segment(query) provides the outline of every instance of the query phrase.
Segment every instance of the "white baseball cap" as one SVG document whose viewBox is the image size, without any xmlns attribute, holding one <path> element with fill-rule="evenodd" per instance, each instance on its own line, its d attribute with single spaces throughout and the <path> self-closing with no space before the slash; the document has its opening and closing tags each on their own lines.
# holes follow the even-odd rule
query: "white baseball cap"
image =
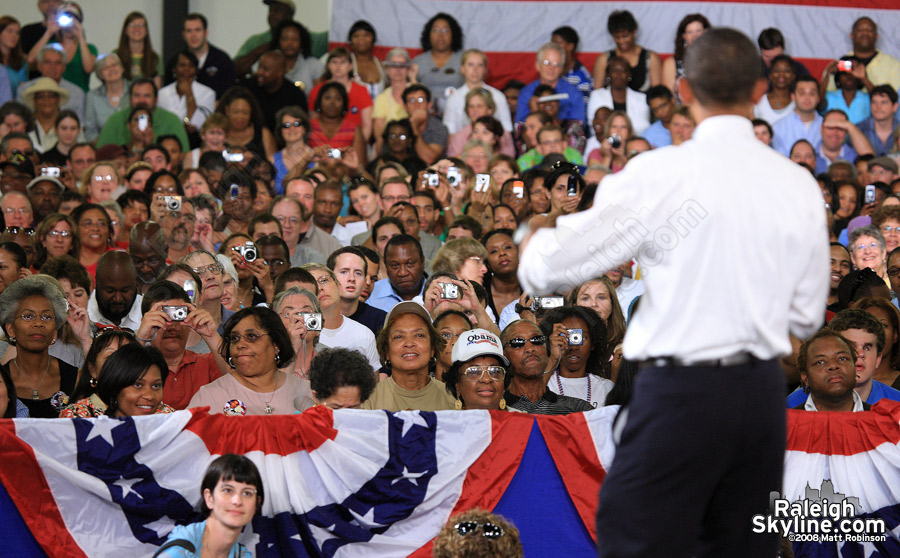
<svg viewBox="0 0 900 558">
<path fill-rule="evenodd" d="M 505 366 L 509 366 L 510 362 L 503 353 L 501 340 L 494 334 L 485 329 L 477 328 L 462 333 L 458 338 L 452 350 L 451 356 L 453 363 L 465 362 L 480 356 L 493 356 L 498 357 Z"/>
</svg>

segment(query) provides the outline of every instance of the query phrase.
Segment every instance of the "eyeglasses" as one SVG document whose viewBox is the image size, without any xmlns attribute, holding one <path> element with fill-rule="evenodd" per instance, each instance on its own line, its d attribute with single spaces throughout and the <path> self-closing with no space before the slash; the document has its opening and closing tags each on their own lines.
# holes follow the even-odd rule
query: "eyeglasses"
<svg viewBox="0 0 900 558">
<path fill-rule="evenodd" d="M 546 59 L 541 61 L 542 65 L 547 66 L 549 66 L 555 68 L 562 66 L 562 64 L 558 62 L 553 62 Z"/>
<path fill-rule="evenodd" d="M 406 104 L 410 105 L 417 104 L 422 104 L 428 102 L 428 101 L 425 97 L 421 96 L 419 97 L 413 97 L 406 99 Z"/>
<path fill-rule="evenodd" d="M 296 225 L 300 223 L 301 219 L 296 217 L 290 217 L 290 218 L 283 216 L 278 216 L 277 218 L 279 222 L 283 225 L 286 222 L 293 225 Z"/>
<path fill-rule="evenodd" d="M 242 335 L 240 334 L 233 334 L 227 337 L 229 343 L 233 345 L 239 343 L 242 338 L 246 340 L 250 344 L 256 343 L 261 337 L 269 335 L 265 333 L 258 333 L 250 332 Z"/>
<path fill-rule="evenodd" d="M 487 374 L 491 381 L 499 381 L 504 378 L 506 371 L 504 367 L 500 366 L 480 366 L 474 365 L 464 369 L 465 377 L 469 382 L 477 382 L 483 379 L 484 375 Z"/>
<path fill-rule="evenodd" d="M 488 539 L 493 540 L 503 536 L 504 532 L 502 528 L 489 522 L 482 523 L 476 522 L 460 522 L 454 526 L 454 527 L 459 535 L 464 536 L 474 533 L 480 528 L 484 537 Z"/>
<path fill-rule="evenodd" d="M 304 126 L 304 123 L 300 121 L 292 121 L 294 122 L 283 123 L 282 126 L 283 129 L 288 129 L 292 127 L 300 127 Z"/>
<path fill-rule="evenodd" d="M 103 181 L 111 181 L 115 178 L 111 175 L 107 174 L 108 175 L 97 175 L 93 176 L 93 180 L 98 182 Z"/>
<path fill-rule="evenodd" d="M 482 263 L 482 258 L 477 256 L 472 256 L 465 259 L 474 261 L 477 265 L 481 265 Z"/>
<path fill-rule="evenodd" d="M 866 249 L 867 248 L 877 249 L 881 246 L 880 245 L 877 241 L 874 241 L 868 244 L 859 244 L 854 247 L 854 250 L 861 251 Z"/>
<path fill-rule="evenodd" d="M 127 27 L 130 29 L 144 29 L 146 28 L 146 24 L 142 22 L 130 22 Z"/>
<path fill-rule="evenodd" d="M 882 227 L 882 230 L 884 234 L 895 233 L 900 233 L 900 226 L 891 226 L 887 225 Z"/>
<path fill-rule="evenodd" d="M 9 207 L 4 209 L 4 214 L 11 215 L 15 214 L 24 215 L 28 214 L 32 212 L 32 210 L 28 208 L 15 208 Z"/>
<path fill-rule="evenodd" d="M 455 334 L 449 331 L 443 331 L 438 334 L 446 341 L 451 341 L 458 338 L 461 334 L 466 332 L 461 332 L 457 334 Z"/>
<path fill-rule="evenodd" d="M 14 234 L 24 233 L 28 236 L 34 236 L 35 230 L 31 228 L 24 228 L 16 226 L 11 227 L 6 227 L 3 232 L 5 233 Z"/>
<path fill-rule="evenodd" d="M 199 276 L 205 275 L 207 272 L 212 273 L 220 273 L 224 270 L 220 263 L 213 263 L 206 266 L 192 268 L 195 273 Z"/>
<path fill-rule="evenodd" d="M 331 280 L 330 276 L 326 275 L 322 275 L 320 278 L 316 279 L 316 281 L 319 285 L 323 285 L 327 284 Z"/>
<path fill-rule="evenodd" d="M 546 342 L 548 338 L 544 335 L 536 335 L 527 340 L 523 338 L 514 338 L 507 341 L 507 346 L 511 348 L 520 348 L 525 347 L 526 341 L 530 343 L 535 346 L 543 346 Z"/>
<path fill-rule="evenodd" d="M 61 231 L 53 230 L 48 232 L 48 235 L 52 237 L 58 237 L 67 238 L 73 235 L 70 231 Z"/>
<path fill-rule="evenodd" d="M 27 312 L 17 316 L 21 319 L 26 322 L 33 322 L 39 317 L 41 322 L 48 323 L 56 319 L 54 315 L 49 313 L 42 314 L 39 316 L 34 313 Z"/>
<path fill-rule="evenodd" d="M 408 136 L 405 134 L 395 134 L 393 133 L 389 135 L 390 140 L 391 139 L 395 139 L 404 140 L 408 139 Z"/>
</svg>

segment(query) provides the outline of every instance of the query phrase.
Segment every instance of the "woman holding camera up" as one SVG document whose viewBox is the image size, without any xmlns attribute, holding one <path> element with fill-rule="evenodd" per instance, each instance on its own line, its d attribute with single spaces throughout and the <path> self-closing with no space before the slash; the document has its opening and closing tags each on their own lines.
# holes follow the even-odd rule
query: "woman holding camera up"
<svg viewBox="0 0 900 558">
<path fill-rule="evenodd" d="M 592 310 L 579 306 L 565 306 L 548 311 L 541 321 L 540 328 L 549 341 L 551 350 L 550 363 L 556 363 L 556 369 L 549 379 L 548 388 L 555 393 L 585 400 L 594 407 L 603 406 L 607 394 L 614 386 L 613 382 L 605 378 L 609 375 L 609 354 L 606 329 L 602 319 Z"/>
<path fill-rule="evenodd" d="M 74 2 L 63 2 L 57 9 L 54 17 L 50 18 L 47 24 L 46 31 L 28 53 L 28 62 L 30 67 L 36 67 L 38 54 L 45 45 L 54 42 L 60 43 L 64 49 L 66 66 L 63 78 L 77 85 L 87 93 L 90 75 L 94 68 L 95 61 L 98 51 L 96 46 L 87 42 L 83 27 L 83 13 L 79 5 Z"/>
<path fill-rule="evenodd" d="M 603 129 L 603 138 L 598 138 L 600 146 L 588 154 L 588 164 L 595 163 L 600 163 L 617 172 L 625 166 L 628 157 L 625 151 L 625 144 L 633 134 L 632 122 L 624 111 L 615 111 L 610 114 Z"/>
</svg>

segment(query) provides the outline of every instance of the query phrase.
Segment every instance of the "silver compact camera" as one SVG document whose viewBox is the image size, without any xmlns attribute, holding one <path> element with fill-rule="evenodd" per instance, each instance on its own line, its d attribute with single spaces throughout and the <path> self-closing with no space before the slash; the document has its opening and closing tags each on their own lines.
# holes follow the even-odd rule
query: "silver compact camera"
<svg viewBox="0 0 900 558">
<path fill-rule="evenodd" d="M 425 172 L 427 179 L 427 184 L 429 187 L 438 188 L 440 181 L 439 176 L 437 172 L 429 170 Z"/>
<path fill-rule="evenodd" d="M 186 306 L 163 306 L 162 309 L 166 314 L 170 320 L 179 322 L 184 321 L 187 317 L 189 313 L 189 308 Z"/>
<path fill-rule="evenodd" d="M 329 158 L 336 159 L 341 159 L 342 155 L 341 150 L 336 148 L 331 148 L 327 153 Z"/>
<path fill-rule="evenodd" d="M 232 250 L 239 252 L 244 260 L 244 261 L 249 262 L 253 262 L 258 258 L 258 254 L 257 249 L 253 242 L 248 241 L 242 246 L 237 246 L 232 248 Z"/>
<path fill-rule="evenodd" d="M 235 163 L 244 161 L 244 154 L 241 152 L 231 152 L 227 149 L 223 151 L 223 157 L 227 163 Z"/>
<path fill-rule="evenodd" d="M 583 345 L 583 330 L 579 328 L 575 328 L 573 329 L 567 329 L 568 345 Z"/>
<path fill-rule="evenodd" d="M 460 187 L 462 180 L 462 175 L 457 167 L 448 167 L 446 175 L 448 182 L 451 187 Z"/>
<path fill-rule="evenodd" d="M 564 298 L 561 296 L 538 296 L 540 297 L 535 297 L 531 307 L 532 311 L 544 310 L 562 307 L 564 304 Z"/>
<path fill-rule="evenodd" d="M 180 211 L 182 206 L 182 196 L 164 196 L 164 202 L 166 210 L 174 212 Z"/>
<path fill-rule="evenodd" d="M 58 178 L 60 177 L 60 167 L 45 167 L 41 169 L 41 176 L 53 177 Z"/>
<path fill-rule="evenodd" d="M 308 331 L 321 331 L 323 327 L 322 313 L 305 313 L 301 312 L 297 314 L 303 322 L 305 327 Z"/>
<path fill-rule="evenodd" d="M 458 285 L 451 283 L 440 283 L 441 293 L 441 299 L 457 299 L 461 298 Z"/>
<path fill-rule="evenodd" d="M 622 146 L 622 139 L 620 135 L 616 134 L 613 134 L 607 138 L 607 142 L 609 143 L 611 147 L 617 149 Z"/>
</svg>

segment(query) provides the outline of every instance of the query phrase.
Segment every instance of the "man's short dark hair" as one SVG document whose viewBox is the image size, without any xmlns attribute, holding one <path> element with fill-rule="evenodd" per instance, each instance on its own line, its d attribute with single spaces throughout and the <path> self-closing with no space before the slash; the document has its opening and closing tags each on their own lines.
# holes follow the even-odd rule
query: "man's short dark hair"
<svg viewBox="0 0 900 558">
<path fill-rule="evenodd" d="M 326 263 L 327 267 L 333 271 L 335 271 L 336 261 L 339 256 L 345 254 L 353 254 L 363 259 L 364 267 L 364 273 L 368 275 L 368 263 L 366 260 L 366 256 L 360 248 L 356 246 L 346 246 L 332 252 L 329 256 Z"/>
<path fill-rule="evenodd" d="M 166 280 L 158 280 L 151 285 L 143 296 L 141 304 L 142 315 L 148 313 L 154 304 L 161 301 L 174 300 L 179 300 L 189 304 L 192 302 L 187 294 L 182 287 L 173 282 Z"/>
<path fill-rule="evenodd" d="M 180 151 L 185 152 L 185 147 L 182 143 L 180 138 L 174 134 L 165 134 L 163 135 L 157 136 L 155 144 L 162 146 L 163 142 L 168 140 L 172 140 L 177 142 L 180 148 Z M 186 53 L 194 56 L 195 60 L 197 58 L 191 53 Z M 179 54 L 185 54 L 184 52 Z"/>
<path fill-rule="evenodd" d="M 379 219 L 372 227 L 372 231 L 371 236 L 373 243 L 376 241 L 377 237 L 378 230 L 382 227 L 388 224 L 392 224 L 397 226 L 400 231 L 405 231 L 401 221 L 395 217 L 390 216 L 386 216 Z"/>
<path fill-rule="evenodd" d="M 607 29 L 611 35 L 619 31 L 637 32 L 638 24 L 632 13 L 627 10 L 622 10 L 620 11 L 613 11 L 608 17 Z"/>
<path fill-rule="evenodd" d="M 135 88 L 135 87 L 148 84 L 152 86 L 154 97 L 155 99 L 158 98 L 158 88 L 152 78 L 141 77 L 134 80 L 131 85 L 129 89 L 129 97 Z M 127 63 L 125 60 L 123 63 Z"/>
<path fill-rule="evenodd" d="M 864 310 L 850 308 L 838 312 L 828 323 L 827 328 L 840 333 L 850 329 L 860 329 L 876 336 L 876 349 L 879 356 L 884 349 L 886 340 L 885 339 L 884 326 L 871 314 Z"/>
<path fill-rule="evenodd" d="M 555 35 L 560 37 L 564 41 L 573 45 L 573 49 L 577 51 L 580 40 L 579 36 L 576 30 L 570 26 L 560 26 L 551 33 L 551 37 Z"/>
<path fill-rule="evenodd" d="M 176 263 L 170 266 L 163 267 L 158 276 L 156 281 L 168 280 L 173 283 L 175 282 L 168 279 L 177 272 L 180 271 L 184 272 L 190 275 L 195 284 L 197 290 L 195 294 L 195 299 L 199 300 L 202 293 L 202 281 L 197 273 L 193 271 L 193 268 L 185 263 Z"/>
<path fill-rule="evenodd" d="M 363 253 L 367 260 L 374 262 L 376 265 L 380 264 L 381 257 L 376 251 L 368 247 L 364 246 L 358 246 L 359 250 Z"/>
<path fill-rule="evenodd" d="M 193 20 L 197 20 L 201 21 L 204 30 L 208 30 L 208 22 L 206 17 L 200 13 L 193 12 L 187 15 L 184 20 L 185 22 Z"/>
<path fill-rule="evenodd" d="M 202 154 L 198 162 L 198 167 L 202 169 L 222 172 L 226 169 L 227 164 L 221 152 L 215 151 L 209 151 Z"/>
<path fill-rule="evenodd" d="M 316 399 L 321 402 L 329 397 L 340 387 L 349 386 L 359 388 L 361 402 L 367 400 L 374 390 L 377 384 L 375 371 L 363 355 L 357 351 L 342 348 L 324 349 L 312 360 L 309 371 L 310 387 L 315 393 Z"/>
<path fill-rule="evenodd" d="M 656 85 L 648 89 L 646 93 L 646 100 L 649 106 L 650 101 L 658 98 L 662 98 L 666 100 L 673 100 L 674 96 L 667 86 L 663 85 Z"/>
<path fill-rule="evenodd" d="M 414 245 L 421 260 L 424 262 L 424 253 L 420 243 L 416 237 L 406 234 L 401 234 L 391 238 L 386 245 L 384 251 L 385 259 L 387 259 L 387 255 L 390 248 L 398 246 Z"/>
<path fill-rule="evenodd" d="M 286 242 L 280 237 L 273 235 L 266 235 L 255 241 L 255 242 L 258 247 L 269 246 L 276 246 L 283 249 L 286 259 L 290 260 L 290 251 Z"/>
<path fill-rule="evenodd" d="M 483 231 L 481 224 L 473 217 L 469 215 L 464 215 L 455 217 L 447 229 L 449 231 L 455 228 L 460 228 L 471 231 L 476 240 L 481 238 Z"/>
<path fill-rule="evenodd" d="M 796 77 L 792 88 L 792 92 L 796 92 L 797 87 L 799 83 L 803 82 L 807 82 L 815 84 L 818 88 L 818 80 L 810 75 L 802 75 Z M 818 93 L 818 89 L 816 89 L 817 95 Z"/>
<path fill-rule="evenodd" d="M 149 209 L 151 203 L 147 195 L 141 191 L 128 189 L 115 200 L 121 208 L 124 209 L 136 203 L 142 204 Z"/>
<path fill-rule="evenodd" d="M 797 357 L 797 368 L 802 373 L 808 373 L 808 354 L 809 346 L 814 342 L 820 339 L 830 337 L 838 339 L 848 347 L 853 362 L 855 362 L 857 357 L 855 345 L 843 336 L 840 332 L 833 329 L 828 325 L 817 332 L 803 343 L 799 349 Z"/>
<path fill-rule="evenodd" d="M 163 154 L 165 158 L 167 163 L 171 163 L 171 158 L 169 152 L 159 143 L 153 143 L 146 146 L 143 150 L 141 154 L 141 159 L 143 159 L 146 154 L 151 151 L 159 151 Z"/>
<path fill-rule="evenodd" d="M 419 91 L 424 92 L 427 102 L 431 102 L 432 98 L 432 94 L 428 87 L 419 83 L 415 83 L 408 86 L 404 90 L 402 94 L 402 98 L 405 104 L 406 103 L 406 99 L 409 94 Z"/>
<path fill-rule="evenodd" d="M 686 79 L 694 95 L 701 104 L 708 106 L 729 107 L 750 102 L 755 87 L 761 76 L 761 66 L 757 49 L 746 35 L 736 30 L 723 27 L 713 27 L 704 33 L 686 50 L 684 58 Z"/>
<path fill-rule="evenodd" d="M 274 282 L 274 291 L 276 295 L 286 289 L 286 284 L 290 282 L 299 282 L 311 284 L 315 287 L 315 294 L 318 295 L 318 284 L 314 276 L 308 271 L 299 267 L 291 267 L 277 276 Z"/>
<path fill-rule="evenodd" d="M 254 216 L 250 221 L 248 225 L 248 232 L 252 238 L 255 232 L 257 225 L 269 223 L 276 223 L 278 226 L 279 232 L 283 234 L 282 227 L 280 221 L 270 213 L 261 213 Z"/>
<path fill-rule="evenodd" d="M 768 50 L 779 47 L 784 48 L 785 46 L 785 40 L 783 34 L 776 28 L 765 28 L 760 34 L 757 41 L 758 46 L 762 50 Z"/>
<path fill-rule="evenodd" d="M 874 87 L 870 93 L 870 98 L 873 98 L 877 95 L 883 95 L 887 96 L 890 100 L 892 104 L 898 102 L 898 94 L 896 90 L 889 84 L 882 84 Z"/>
</svg>

